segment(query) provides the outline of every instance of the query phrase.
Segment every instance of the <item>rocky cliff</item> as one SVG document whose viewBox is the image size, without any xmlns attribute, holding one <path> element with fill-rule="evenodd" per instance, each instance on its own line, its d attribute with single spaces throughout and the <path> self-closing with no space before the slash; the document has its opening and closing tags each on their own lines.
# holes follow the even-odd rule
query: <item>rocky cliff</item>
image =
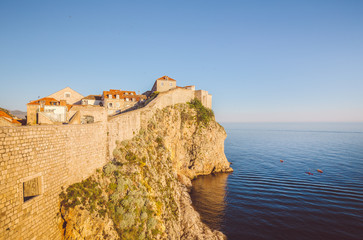
<svg viewBox="0 0 363 240">
<path fill-rule="evenodd" d="M 187 104 L 179 104 L 156 111 L 155 115 L 149 120 L 146 128 L 142 128 L 134 138 L 117 143 L 117 147 L 113 151 L 114 159 L 91 177 L 81 182 L 72 185 L 60 195 L 61 199 L 60 215 L 61 219 L 60 227 L 65 239 L 223 239 L 226 237 L 220 232 L 211 230 L 201 222 L 199 215 L 192 207 L 188 190 L 191 186 L 191 179 L 199 175 L 209 174 L 213 172 L 227 172 L 232 171 L 224 153 L 224 141 L 226 137 L 225 131 L 214 119 L 213 112 L 203 107 L 197 100 Z"/>
</svg>

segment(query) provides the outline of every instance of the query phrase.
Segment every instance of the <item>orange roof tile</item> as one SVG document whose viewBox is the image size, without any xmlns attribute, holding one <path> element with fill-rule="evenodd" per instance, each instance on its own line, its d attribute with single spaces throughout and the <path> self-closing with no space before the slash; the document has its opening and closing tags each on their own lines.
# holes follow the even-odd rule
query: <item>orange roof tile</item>
<svg viewBox="0 0 363 240">
<path fill-rule="evenodd" d="M 99 100 L 103 99 L 102 98 L 102 96 L 100 95 L 89 95 L 87 96 L 81 99 Z"/>
<path fill-rule="evenodd" d="M 176 81 L 176 80 L 171 78 L 167 76 L 163 76 L 163 77 L 156 79 L 159 80 L 163 80 Z"/>
<path fill-rule="evenodd" d="M 111 96 L 116 98 L 116 95 L 119 95 L 120 98 L 123 98 L 125 96 L 127 97 L 131 95 L 131 93 L 135 96 L 136 96 L 136 92 L 134 91 L 125 91 L 113 89 L 108 90 L 110 91 L 103 91 L 103 96 L 107 96 L 107 98 L 110 94 Z M 127 93 L 127 95 L 124 94 Z"/>
<path fill-rule="evenodd" d="M 0 110 L 0 117 L 2 117 L 13 118 L 5 112 Z"/>
<path fill-rule="evenodd" d="M 8 121 L 12 123 L 17 123 L 21 124 L 20 122 L 16 120 L 5 112 L 0 110 L 0 117 L 1 117 Z"/>
<path fill-rule="evenodd" d="M 45 105 L 52 105 L 49 103 L 54 102 L 58 102 L 59 104 L 59 101 L 53 98 L 49 98 L 45 97 L 46 98 L 42 98 L 34 101 L 29 102 L 27 105 L 39 105 L 40 103 L 40 101 L 45 101 L 44 104 Z"/>
</svg>

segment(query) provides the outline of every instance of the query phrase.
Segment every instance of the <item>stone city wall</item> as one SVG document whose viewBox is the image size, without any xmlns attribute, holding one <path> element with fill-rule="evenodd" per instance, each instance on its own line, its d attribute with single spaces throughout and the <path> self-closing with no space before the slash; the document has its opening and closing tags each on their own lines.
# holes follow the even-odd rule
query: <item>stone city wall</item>
<svg viewBox="0 0 363 240">
<path fill-rule="evenodd" d="M 180 103 L 185 103 L 190 101 L 195 98 L 195 91 L 181 88 L 177 88 L 169 91 L 160 93 L 156 98 L 143 108 L 120 114 L 109 119 L 108 124 L 108 133 L 109 153 L 110 158 L 113 158 L 112 153 L 116 146 L 116 140 L 121 141 L 131 139 L 134 135 L 138 133 L 141 127 L 145 127 L 148 121 L 155 113 L 156 109 L 162 109 L 168 106 Z"/>
<path fill-rule="evenodd" d="M 154 114 L 156 110 L 175 104 L 188 102 L 196 97 L 196 90 L 178 88 L 161 93 L 156 98 L 143 108 L 121 114 L 111 118 L 107 121 L 90 124 L 62 125 L 44 125 L 17 127 L 0 127 L 0 240 L 11 239 L 61 239 L 61 232 L 59 226 L 59 193 L 69 185 L 87 178 L 98 168 L 103 167 L 112 156 L 116 140 L 120 141 L 132 138 L 139 131 L 141 127 L 145 127 L 148 121 Z"/>
<path fill-rule="evenodd" d="M 61 239 L 61 233 L 58 227 L 59 197 L 62 188 L 88 177 L 98 168 L 102 167 L 106 163 L 107 143 L 106 127 L 104 123 L 94 123 L 96 124 L 77 125 L 26 126 L 22 127 L 0 127 L 0 239 Z"/>
<path fill-rule="evenodd" d="M 82 120 L 83 119 L 87 116 L 92 116 L 94 120 L 94 122 L 106 122 L 107 120 L 108 115 L 107 114 L 107 110 L 103 107 L 95 105 L 74 105 L 67 114 L 67 119 L 68 121 L 73 117 L 76 112 L 79 112 L 79 118 L 76 122 L 72 121 L 73 123 L 80 124 Z"/>
</svg>

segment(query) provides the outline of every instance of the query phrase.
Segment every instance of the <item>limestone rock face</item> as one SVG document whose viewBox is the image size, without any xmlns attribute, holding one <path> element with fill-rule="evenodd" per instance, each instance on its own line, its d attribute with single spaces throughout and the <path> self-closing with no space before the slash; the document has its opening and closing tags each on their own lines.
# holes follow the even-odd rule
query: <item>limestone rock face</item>
<svg viewBox="0 0 363 240">
<path fill-rule="evenodd" d="M 196 109 L 187 104 L 179 104 L 156 111 L 154 115 L 133 139 L 117 142 L 117 146 L 113 153 L 114 159 L 102 169 L 88 179 L 70 186 L 61 196 L 61 214 L 62 220 L 60 226 L 64 234 L 65 239 L 226 239 L 225 235 L 218 231 L 213 231 L 201 222 L 199 215 L 192 206 L 188 190 L 191 186 L 191 179 L 199 175 L 209 174 L 213 172 L 227 172 L 232 171 L 224 153 L 224 141 L 226 134 L 223 128 L 215 122 L 213 116 L 203 115 Z"/>
<path fill-rule="evenodd" d="M 178 173 L 187 176 L 192 179 L 199 175 L 206 175 L 215 172 L 229 172 L 233 171 L 224 153 L 224 142 L 227 135 L 223 127 L 212 119 L 208 124 L 197 124 L 196 113 L 185 104 L 176 106 L 173 108 L 166 108 L 156 114 L 155 119 L 160 129 L 163 129 L 163 133 L 166 145 L 171 151 L 174 168 Z"/>
<path fill-rule="evenodd" d="M 80 206 L 76 206 L 75 208 L 71 208 L 67 213 L 63 207 L 62 214 L 65 218 L 63 222 L 67 225 L 63 227 L 64 230 L 63 235 L 65 239 L 116 239 L 120 239 L 120 238 L 114 228 L 113 223 L 111 219 L 102 219 L 96 216 L 98 214 L 92 214 L 86 210 L 82 210 Z"/>
</svg>

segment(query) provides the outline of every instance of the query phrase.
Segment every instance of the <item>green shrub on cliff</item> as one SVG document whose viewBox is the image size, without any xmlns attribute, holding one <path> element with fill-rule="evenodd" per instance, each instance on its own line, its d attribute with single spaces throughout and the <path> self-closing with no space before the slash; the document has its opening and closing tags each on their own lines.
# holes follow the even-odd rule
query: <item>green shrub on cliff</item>
<svg viewBox="0 0 363 240">
<path fill-rule="evenodd" d="M 165 206 L 176 205 L 175 199 L 170 197 L 173 193 L 173 188 L 170 184 L 176 182 L 171 172 L 171 161 L 163 162 L 169 159 L 169 150 L 163 145 L 165 144 L 163 136 L 154 130 L 158 122 L 156 121 L 149 121 L 150 129 L 143 129 L 139 131 L 141 136 L 136 136 L 132 139 L 127 141 L 117 142 L 117 148 L 113 151 L 114 160 L 105 165 L 102 172 L 97 172 L 96 177 L 82 182 L 71 185 L 61 196 L 62 200 L 61 204 L 66 211 L 70 208 L 78 206 L 102 218 L 108 218 L 113 221 L 115 228 L 121 239 L 137 239 L 136 236 L 140 239 L 160 239 L 165 233 L 165 227 L 163 224 L 164 215 L 168 215 L 167 219 L 176 219 L 178 215 L 178 211 L 164 212 Z M 98 183 L 93 182 L 96 178 Z"/>
<path fill-rule="evenodd" d="M 112 151 L 114 159 L 105 165 L 102 172 L 98 171 L 92 179 L 72 185 L 62 195 L 62 209 L 66 210 L 79 206 L 81 210 L 85 209 L 92 213 L 92 217 L 100 217 L 113 222 L 114 229 L 121 239 L 166 239 L 170 232 L 177 233 L 179 230 L 174 223 L 180 222 L 180 198 L 175 191 L 181 187 L 174 170 L 174 152 L 170 145 L 170 136 L 167 131 L 174 127 L 172 123 L 181 123 L 180 132 L 182 138 L 186 137 L 185 145 L 190 142 L 190 135 L 201 130 L 208 131 L 205 127 L 215 118 L 212 110 L 204 107 L 199 100 L 195 99 L 188 104 L 177 104 L 166 109 L 156 111 L 155 115 L 145 123 L 133 139 L 116 142 L 117 147 Z M 188 149 L 189 145 L 183 147 Z"/>
<path fill-rule="evenodd" d="M 66 192 L 62 192 L 60 195 L 61 201 L 61 205 L 65 207 L 66 210 L 73 208 L 78 205 L 81 205 L 87 208 L 91 213 L 96 209 L 96 205 L 101 205 L 99 204 L 104 202 L 103 196 L 101 195 L 102 191 L 97 181 L 91 177 L 78 183 L 72 185 L 67 188 Z M 102 208 L 98 210 L 104 210 Z"/>
<path fill-rule="evenodd" d="M 197 119 L 198 123 L 204 125 L 208 125 L 210 121 L 214 119 L 214 114 L 213 110 L 205 107 L 199 100 L 195 98 L 188 103 L 190 107 L 196 110 L 197 114 Z"/>
</svg>

